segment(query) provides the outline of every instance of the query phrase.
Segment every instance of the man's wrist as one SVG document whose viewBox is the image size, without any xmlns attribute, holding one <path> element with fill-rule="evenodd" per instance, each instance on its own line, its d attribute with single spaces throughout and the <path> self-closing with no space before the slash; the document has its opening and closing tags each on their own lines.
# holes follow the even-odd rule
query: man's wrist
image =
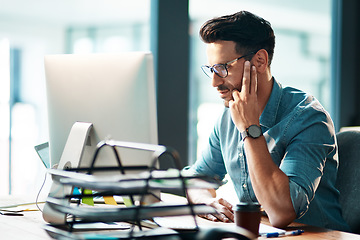
<svg viewBox="0 0 360 240">
<path fill-rule="evenodd" d="M 241 137 L 243 141 L 244 141 L 246 137 L 250 137 L 254 139 L 258 138 L 263 135 L 262 132 L 261 127 L 255 124 L 254 124 L 252 125 L 251 125 L 243 131 L 241 133 Z"/>
</svg>

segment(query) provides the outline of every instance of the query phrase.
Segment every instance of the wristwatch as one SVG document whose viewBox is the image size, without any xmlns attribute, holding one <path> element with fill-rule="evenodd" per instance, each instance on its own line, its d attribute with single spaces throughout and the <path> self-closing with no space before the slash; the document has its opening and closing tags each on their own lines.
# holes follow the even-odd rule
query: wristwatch
<svg viewBox="0 0 360 240">
<path fill-rule="evenodd" d="M 246 129 L 245 131 L 241 132 L 241 136 L 243 141 L 244 141 L 246 137 L 250 137 L 254 139 L 258 138 L 258 137 L 262 136 L 262 131 L 260 126 L 256 125 L 252 125 L 247 128 Z"/>
</svg>

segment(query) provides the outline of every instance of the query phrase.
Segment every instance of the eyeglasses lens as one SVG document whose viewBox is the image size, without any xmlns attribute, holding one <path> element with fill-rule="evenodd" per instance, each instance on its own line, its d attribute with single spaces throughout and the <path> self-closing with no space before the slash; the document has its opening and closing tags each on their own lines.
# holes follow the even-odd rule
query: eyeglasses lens
<svg viewBox="0 0 360 240">
<path fill-rule="evenodd" d="M 205 74 L 209 77 L 212 78 L 213 76 L 214 71 L 218 76 L 223 78 L 227 76 L 227 71 L 226 67 L 220 64 L 219 65 L 215 65 L 211 67 L 209 66 L 202 66 L 202 69 Z"/>
<path fill-rule="evenodd" d="M 211 78 L 212 78 L 212 76 L 213 72 L 211 67 L 209 66 L 202 66 L 201 68 L 206 75 Z"/>
<path fill-rule="evenodd" d="M 227 70 L 225 66 L 221 64 L 217 65 L 215 65 L 214 64 L 213 69 L 218 76 L 223 78 L 227 76 Z"/>
</svg>

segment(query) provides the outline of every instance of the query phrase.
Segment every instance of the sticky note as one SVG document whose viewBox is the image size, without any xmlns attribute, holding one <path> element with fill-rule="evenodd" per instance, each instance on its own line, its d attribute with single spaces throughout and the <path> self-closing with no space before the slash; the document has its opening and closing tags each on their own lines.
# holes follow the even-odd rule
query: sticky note
<svg viewBox="0 0 360 240">
<path fill-rule="evenodd" d="M 127 207 L 129 207 L 133 205 L 133 204 L 130 198 L 128 197 L 122 197 L 123 199 L 124 205 Z"/>
<path fill-rule="evenodd" d="M 113 196 L 105 196 L 103 197 L 105 204 L 114 205 L 118 205 Z"/>
<path fill-rule="evenodd" d="M 89 205 L 94 206 L 94 201 L 92 196 L 90 197 L 83 197 L 82 199 L 82 203 Z M 86 189 L 84 189 L 83 192 L 85 194 L 92 194 L 92 190 Z"/>
</svg>

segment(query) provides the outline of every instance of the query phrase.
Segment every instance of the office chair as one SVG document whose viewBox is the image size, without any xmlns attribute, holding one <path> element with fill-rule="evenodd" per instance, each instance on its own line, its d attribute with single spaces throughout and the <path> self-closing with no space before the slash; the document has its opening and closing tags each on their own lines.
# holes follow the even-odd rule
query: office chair
<svg viewBox="0 0 360 240">
<path fill-rule="evenodd" d="M 351 228 L 352 232 L 360 234 L 360 201 L 359 203 L 360 195 L 360 176 L 359 178 L 360 170 L 360 131 L 345 131 L 337 133 L 338 152 L 339 162 L 338 176 L 337 177 L 336 186 L 340 192 L 339 200 L 342 207 L 342 213 L 345 220 Z"/>
</svg>

